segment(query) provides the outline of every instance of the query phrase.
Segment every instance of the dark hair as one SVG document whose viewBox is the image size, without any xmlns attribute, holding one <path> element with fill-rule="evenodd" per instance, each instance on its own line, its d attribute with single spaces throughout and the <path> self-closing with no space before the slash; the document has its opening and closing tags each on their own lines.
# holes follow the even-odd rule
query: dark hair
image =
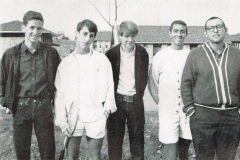
<svg viewBox="0 0 240 160">
<path fill-rule="evenodd" d="M 138 29 L 136 24 L 131 21 L 124 21 L 120 24 L 118 32 L 121 37 L 124 33 L 125 34 L 129 35 L 134 36 L 138 34 Z"/>
<path fill-rule="evenodd" d="M 85 26 L 87 27 L 90 32 L 94 32 L 94 37 L 96 37 L 98 31 L 97 26 L 94 22 L 88 19 L 87 19 L 83 20 L 83 21 L 78 23 L 77 26 L 77 30 L 79 33 L 81 29 Z"/>
<path fill-rule="evenodd" d="M 212 17 L 208 19 L 205 24 L 205 30 L 207 30 L 207 22 L 211 20 L 218 19 L 222 21 L 224 28 L 226 27 L 224 22 L 221 18 L 217 17 Z"/>
<path fill-rule="evenodd" d="M 186 33 L 188 33 L 187 25 L 184 21 L 180 20 L 176 20 L 172 22 L 170 26 L 170 33 L 172 31 L 173 27 L 173 25 L 178 24 L 182 25 L 186 27 Z"/>
<path fill-rule="evenodd" d="M 27 23 L 31 20 L 36 19 L 34 20 L 39 20 L 43 22 L 44 22 L 44 20 L 42 14 L 38 12 L 33 11 L 29 11 L 27 12 L 26 12 L 23 18 L 23 24 L 26 25 L 27 25 Z"/>
</svg>

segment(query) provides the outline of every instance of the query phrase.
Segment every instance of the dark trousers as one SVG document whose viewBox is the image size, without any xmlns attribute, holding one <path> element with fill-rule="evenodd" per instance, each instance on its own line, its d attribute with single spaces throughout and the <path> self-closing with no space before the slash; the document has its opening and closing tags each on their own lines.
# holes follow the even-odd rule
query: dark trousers
<svg viewBox="0 0 240 160">
<path fill-rule="evenodd" d="M 117 101 L 117 105 L 118 109 L 115 113 L 111 114 L 108 119 L 107 127 L 108 135 L 107 133 L 108 147 L 108 151 L 109 159 L 112 160 L 121 160 L 122 158 L 122 149 L 124 137 L 125 129 L 125 125 L 127 121 L 128 132 L 129 134 L 130 150 L 132 158 L 133 159 L 144 160 L 144 126 L 145 122 L 144 115 L 144 109 L 140 110 L 137 105 L 135 101 L 130 103 L 121 101 Z"/>
<path fill-rule="evenodd" d="M 239 142 L 240 118 L 238 111 L 238 109 L 226 110 L 218 110 L 195 106 L 195 110 L 196 108 L 195 114 L 192 115 L 190 119 L 190 124 L 196 156 L 197 160 L 214 160 L 215 152 L 219 160 L 234 160 L 236 152 Z"/>
<path fill-rule="evenodd" d="M 37 139 L 40 153 L 41 157 L 42 160 L 54 160 L 55 158 L 55 146 L 54 129 L 53 118 L 52 105 L 49 100 L 44 100 L 42 101 L 37 101 L 35 102 L 31 101 L 28 103 L 30 104 L 23 107 L 18 106 L 17 109 L 16 113 L 13 118 L 13 136 L 14 144 L 16 152 L 16 155 L 19 160 L 30 160 L 31 140 L 33 126 L 34 128 Z"/>
</svg>

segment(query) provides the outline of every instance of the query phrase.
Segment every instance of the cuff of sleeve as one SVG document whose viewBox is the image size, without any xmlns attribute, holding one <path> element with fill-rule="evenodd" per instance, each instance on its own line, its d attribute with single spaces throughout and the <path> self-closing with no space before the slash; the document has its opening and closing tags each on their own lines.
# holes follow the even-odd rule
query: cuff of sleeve
<svg viewBox="0 0 240 160">
<path fill-rule="evenodd" d="M 192 108 L 195 108 L 194 105 L 190 105 L 183 108 L 183 110 L 184 113 L 188 113 L 186 112 Z"/>
<path fill-rule="evenodd" d="M 61 127 L 61 130 L 63 134 L 65 131 L 69 126 L 70 125 L 66 124 L 65 125 Z"/>
<path fill-rule="evenodd" d="M 3 107 L 4 102 L 4 98 L 6 97 L 0 97 L 0 105 L 2 105 Z"/>
</svg>

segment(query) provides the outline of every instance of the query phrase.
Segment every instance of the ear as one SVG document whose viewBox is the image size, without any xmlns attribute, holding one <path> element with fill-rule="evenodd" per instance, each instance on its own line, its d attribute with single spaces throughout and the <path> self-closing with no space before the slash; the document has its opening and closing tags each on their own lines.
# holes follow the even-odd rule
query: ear
<svg viewBox="0 0 240 160">
<path fill-rule="evenodd" d="M 207 33 L 208 32 L 204 31 L 204 35 L 207 39 L 208 38 Z"/>
<path fill-rule="evenodd" d="M 21 25 L 22 31 L 25 31 L 26 26 L 25 25 Z"/>
<path fill-rule="evenodd" d="M 227 33 L 228 32 L 228 28 L 225 27 L 225 32 Z"/>
<path fill-rule="evenodd" d="M 172 32 L 170 31 L 169 31 L 169 35 L 170 37 Z"/>
<path fill-rule="evenodd" d="M 76 29 L 75 34 L 75 36 L 76 38 L 79 33 Z"/>
</svg>

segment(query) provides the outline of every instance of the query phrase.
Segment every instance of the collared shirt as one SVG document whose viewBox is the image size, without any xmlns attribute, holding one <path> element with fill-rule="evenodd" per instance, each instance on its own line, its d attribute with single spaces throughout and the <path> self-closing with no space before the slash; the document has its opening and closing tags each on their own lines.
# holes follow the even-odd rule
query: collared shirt
<svg viewBox="0 0 240 160">
<path fill-rule="evenodd" d="M 49 89 L 47 79 L 46 71 L 46 67 L 44 63 L 44 59 L 43 55 L 40 51 L 40 43 L 37 47 L 36 51 L 32 54 L 27 47 L 23 42 L 21 46 L 20 57 L 20 81 L 19 79 L 20 90 L 18 96 L 21 97 L 30 97 L 45 98 L 49 98 Z"/>
<path fill-rule="evenodd" d="M 121 48 L 120 51 L 120 66 L 119 81 L 117 91 L 117 93 L 124 95 L 126 95 L 130 96 L 136 94 L 135 79 L 135 47 L 131 53 L 124 52 Z"/>
<path fill-rule="evenodd" d="M 209 46 L 214 55 L 215 58 L 218 64 L 220 64 L 221 59 L 225 48 L 225 43 L 223 46 L 221 50 L 220 54 L 213 50 L 213 49 L 209 44 L 208 42 L 208 44 Z"/>
</svg>

